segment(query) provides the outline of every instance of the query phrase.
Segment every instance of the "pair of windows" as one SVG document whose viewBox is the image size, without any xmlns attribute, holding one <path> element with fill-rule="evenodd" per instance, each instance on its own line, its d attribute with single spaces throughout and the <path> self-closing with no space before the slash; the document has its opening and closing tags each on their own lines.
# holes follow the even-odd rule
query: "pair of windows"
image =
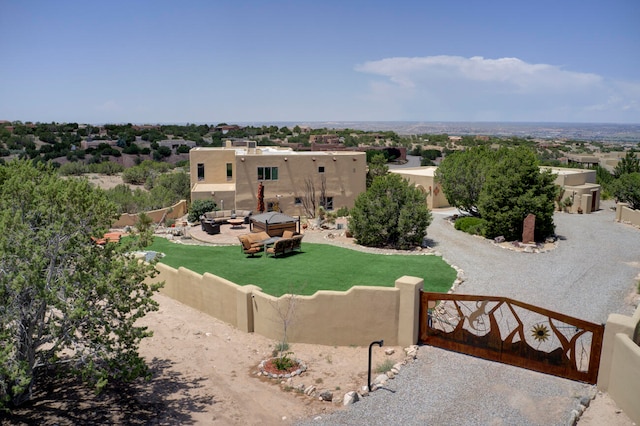
<svg viewBox="0 0 640 426">
<path fill-rule="evenodd" d="M 204 181 L 205 177 L 205 170 L 204 163 L 198 163 L 197 166 L 197 177 L 198 181 Z M 227 181 L 231 181 L 233 178 L 233 168 L 232 163 L 226 163 L 226 175 Z"/>
</svg>

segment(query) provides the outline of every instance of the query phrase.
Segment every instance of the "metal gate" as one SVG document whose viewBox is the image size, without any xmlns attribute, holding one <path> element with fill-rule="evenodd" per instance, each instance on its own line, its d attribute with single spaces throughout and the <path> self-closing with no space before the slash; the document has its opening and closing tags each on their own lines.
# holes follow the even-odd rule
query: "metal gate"
<svg viewBox="0 0 640 426">
<path fill-rule="evenodd" d="M 504 297 L 498 297 L 422 292 L 421 299 L 419 337 L 421 343 L 562 377 L 594 384 L 596 383 L 605 325 L 596 324 Z"/>
</svg>

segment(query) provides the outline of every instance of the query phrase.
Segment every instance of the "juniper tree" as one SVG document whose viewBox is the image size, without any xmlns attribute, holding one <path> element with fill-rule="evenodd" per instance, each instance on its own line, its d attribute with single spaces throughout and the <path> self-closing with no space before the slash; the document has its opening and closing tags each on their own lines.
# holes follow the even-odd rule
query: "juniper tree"
<svg viewBox="0 0 640 426">
<path fill-rule="evenodd" d="M 161 284 L 148 284 L 147 279 L 155 274 L 155 266 L 137 260 L 133 253 L 139 246 L 136 237 L 98 247 L 91 238 L 102 234 L 115 217 L 116 207 L 106 199 L 103 191 L 93 186 L 85 179 L 60 177 L 50 168 L 43 165 L 35 166 L 26 161 L 14 161 L 0 167 L 0 253 L 0 410 L 30 399 L 36 370 L 62 364 L 99 390 L 112 380 L 129 380 L 147 373 L 145 362 L 137 353 L 140 340 L 152 334 L 146 328 L 135 326 L 136 320 L 158 307 L 152 297 Z"/>
</svg>

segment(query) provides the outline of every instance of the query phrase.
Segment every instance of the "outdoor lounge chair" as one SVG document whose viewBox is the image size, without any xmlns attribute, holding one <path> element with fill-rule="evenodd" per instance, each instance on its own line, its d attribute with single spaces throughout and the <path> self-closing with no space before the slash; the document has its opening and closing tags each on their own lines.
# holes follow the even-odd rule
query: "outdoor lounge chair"
<svg viewBox="0 0 640 426">
<path fill-rule="evenodd" d="M 252 256 L 262 251 L 263 249 L 263 245 L 259 243 L 252 242 L 250 238 L 246 235 L 241 235 L 237 237 L 240 240 L 243 253 Z"/>
</svg>

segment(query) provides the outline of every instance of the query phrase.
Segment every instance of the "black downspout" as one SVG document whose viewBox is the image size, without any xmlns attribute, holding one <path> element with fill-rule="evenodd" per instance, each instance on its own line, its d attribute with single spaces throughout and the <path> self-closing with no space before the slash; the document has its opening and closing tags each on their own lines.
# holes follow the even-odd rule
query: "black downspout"
<svg viewBox="0 0 640 426">
<path fill-rule="evenodd" d="M 368 387 L 368 391 L 371 392 L 371 373 L 372 353 L 372 349 L 373 345 L 377 345 L 381 347 L 383 346 L 383 340 L 378 340 L 380 341 L 374 341 L 369 345 L 368 360 L 368 379 L 367 383 Z"/>
</svg>

